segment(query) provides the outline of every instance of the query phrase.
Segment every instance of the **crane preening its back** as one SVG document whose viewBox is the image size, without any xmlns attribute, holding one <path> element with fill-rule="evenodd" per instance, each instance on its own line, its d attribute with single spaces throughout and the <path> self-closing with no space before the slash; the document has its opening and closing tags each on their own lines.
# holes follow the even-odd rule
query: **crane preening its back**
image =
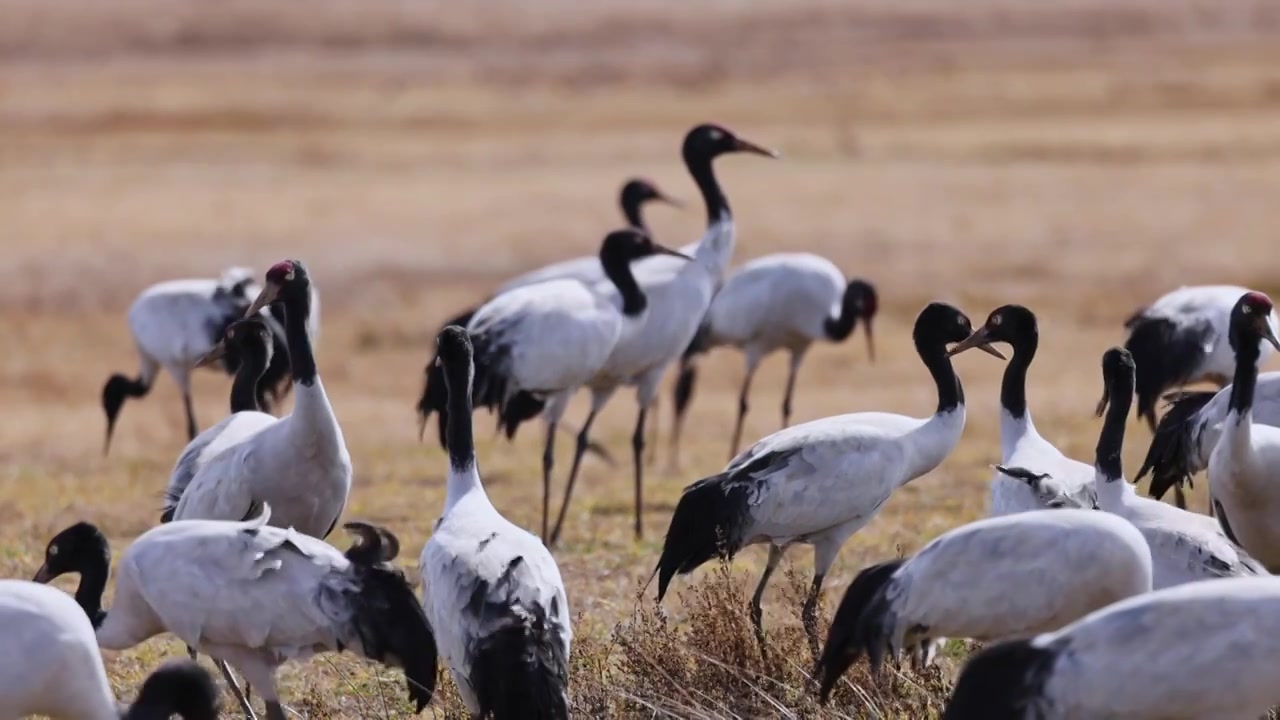
<svg viewBox="0 0 1280 720">
<path fill-rule="evenodd" d="M 935 469 L 958 443 L 965 423 L 964 393 L 947 353 L 947 345 L 971 337 L 970 319 L 954 306 L 933 302 L 918 315 L 913 332 L 915 349 L 934 380 L 938 400 L 934 415 L 924 419 L 879 412 L 864 412 L 825 418 L 790 427 L 760 440 L 730 462 L 724 471 L 686 487 L 676 506 L 656 569 L 660 602 L 673 576 L 688 573 L 717 556 L 731 558 L 744 546 L 768 542 L 770 556 L 752 599 L 751 614 L 758 633 L 762 636 L 761 600 L 766 584 L 786 549 L 795 543 L 814 546 L 814 581 L 802 614 L 816 659 L 817 653 L 816 607 L 823 580 L 846 540 L 873 519 L 896 489 Z M 973 344 L 998 357 L 1002 355 L 980 343 Z"/>
<path fill-rule="evenodd" d="M 782 408 L 782 427 L 789 426 L 792 398 L 798 370 L 812 342 L 819 340 L 843 342 L 861 321 L 865 330 L 869 357 L 874 361 L 872 325 L 879 303 L 874 286 L 859 277 L 847 280 L 830 260 L 810 253 L 779 253 L 754 259 L 733 272 L 716 294 L 696 335 L 681 357 L 680 373 L 674 388 L 675 421 L 671 438 L 672 464 L 678 461 L 679 436 L 696 381 L 695 355 L 726 344 L 743 350 L 747 363 L 739 397 L 738 415 L 730 447 L 730 457 L 737 454 L 752 378 L 761 360 L 775 350 L 786 349 L 791 357 Z"/>
</svg>

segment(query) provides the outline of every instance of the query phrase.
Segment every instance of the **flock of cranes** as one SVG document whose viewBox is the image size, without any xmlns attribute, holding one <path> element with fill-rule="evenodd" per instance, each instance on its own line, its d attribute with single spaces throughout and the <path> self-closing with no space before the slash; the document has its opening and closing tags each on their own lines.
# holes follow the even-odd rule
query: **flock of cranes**
<svg viewBox="0 0 1280 720">
<path fill-rule="evenodd" d="M 444 506 L 419 559 L 421 594 L 394 565 L 402 542 L 387 528 L 347 519 L 354 542 L 345 552 L 328 543 L 353 493 L 351 458 L 315 359 L 318 297 L 304 263 L 287 259 L 269 267 L 261 281 L 238 267 L 216 279 L 167 282 L 145 290 L 128 315 L 142 364 L 137 379 L 113 375 L 102 391 L 108 443 L 125 398 L 143 396 L 163 366 L 183 392 L 190 440 L 173 467 L 159 523 L 126 547 L 116 568 L 113 607 L 103 608 L 112 552 L 101 529 L 81 521 L 52 537 L 33 581 L 0 580 L 0 625 L 19 630 L 0 635 L 0 718 L 39 713 L 59 718 L 216 718 L 216 687 L 195 662 L 173 662 L 156 669 L 127 710 L 116 707 L 97 648 L 127 649 L 165 632 L 213 659 L 246 718 L 259 717 L 251 701 L 255 687 L 271 720 L 287 717 L 274 672 L 285 661 L 346 649 L 403 672 L 410 701 L 419 712 L 431 702 L 442 658 L 473 718 L 564 718 L 570 715 L 571 605 L 553 553 L 585 452 L 605 452 L 589 439 L 594 419 L 618 388 L 635 387 L 638 407 L 632 441 L 636 536 L 640 536 L 647 420 L 665 369 L 677 365 L 673 456 L 696 379 L 696 356 L 718 345 L 738 347 L 747 358 L 727 467 L 686 487 L 675 506 L 655 569 L 660 603 L 674 578 L 750 545 L 767 544 L 769 558 L 749 605 L 762 652 L 768 648 L 761 603 L 770 578 L 789 547 L 814 548 L 814 583 L 801 611 L 822 701 L 863 654 L 878 673 L 886 657 L 925 666 L 947 637 L 992 643 L 965 662 L 943 718 L 1255 718 L 1280 700 L 1273 677 L 1280 655 L 1280 583 L 1269 575 L 1280 568 L 1280 482 L 1280 374 L 1258 375 L 1258 364 L 1279 343 L 1273 304 L 1264 294 L 1236 287 L 1182 288 L 1130 318 L 1128 342 L 1102 354 L 1101 428 L 1091 462 L 1068 458 L 1039 433 L 1030 415 L 1027 380 L 1041 332 L 1032 309 L 1001 305 L 978 327 L 953 304 L 930 302 L 916 317 L 911 339 L 936 392 L 935 410 L 926 417 L 862 411 L 789 426 L 796 375 L 812 342 L 845 340 L 863 323 L 869 355 L 879 298 L 873 285 L 811 254 L 766 255 L 730 273 L 736 225 L 712 163 L 723 154 L 777 155 L 715 124 L 689 130 L 681 152 L 708 211 L 703 239 L 675 250 L 656 242 L 644 227 L 639 206 L 665 197 L 651 182 L 631 181 L 621 195 L 627 226 L 606 235 L 596 255 L 558 263 L 514 280 L 440 329 L 419 408 L 423 427 L 435 412 L 449 458 Z M 990 517 L 944 532 L 913 555 L 866 567 L 849 585 L 824 640 L 816 621 L 820 593 L 843 545 L 877 515 L 896 490 L 938 468 L 962 440 L 966 395 L 951 358 L 973 348 L 1005 361 L 998 343 L 1011 349 L 1000 391 L 1000 463 L 991 482 Z M 508 434 L 537 416 L 545 423 L 540 537 L 509 522 L 486 494 L 473 441 L 472 412 L 479 406 L 496 413 Z M 1213 518 L 1139 495 L 1125 477 L 1120 453 L 1135 394 L 1137 411 L 1156 431 L 1139 476 L 1151 474 L 1156 495 L 1207 468 Z M 764 355 L 781 348 L 791 355 L 780 430 L 737 452 L 754 371 Z M 189 394 L 189 370 L 220 363 L 234 375 L 227 418 L 198 434 Z M 584 386 L 592 394 L 554 524 L 550 507 L 555 443 L 568 400 Z M 1157 423 L 1154 401 L 1167 390 L 1200 380 L 1218 381 L 1219 392 L 1178 393 Z M 81 577 L 73 598 L 40 585 L 68 572 Z M 276 418 L 270 405 L 292 389 L 293 412 Z"/>
</svg>

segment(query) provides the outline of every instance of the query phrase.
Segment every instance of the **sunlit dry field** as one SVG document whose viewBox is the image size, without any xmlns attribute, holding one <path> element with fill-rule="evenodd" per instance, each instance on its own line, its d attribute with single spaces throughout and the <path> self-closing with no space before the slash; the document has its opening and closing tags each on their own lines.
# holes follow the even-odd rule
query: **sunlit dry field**
<svg viewBox="0 0 1280 720">
<path fill-rule="evenodd" d="M 110 457 L 102 457 L 101 385 L 111 372 L 137 369 L 123 314 L 134 295 L 151 282 L 294 257 L 306 262 L 324 297 L 318 365 L 352 453 L 357 475 L 346 516 L 387 524 L 401 537 L 408 574 L 442 505 L 446 458 L 431 437 L 419 443 L 414 408 L 437 324 L 516 272 L 594 248 L 620 220 L 613 198 L 625 177 L 642 174 L 692 207 L 648 210 L 657 237 L 676 246 L 700 236 L 703 215 L 678 155 L 682 133 L 698 121 L 716 121 L 782 153 L 782 160 L 730 156 L 717 164 L 739 224 L 735 263 L 772 251 L 813 250 L 877 284 L 883 306 L 875 365 L 860 342 L 815 348 L 804 368 L 795 404 L 797 421 L 865 408 L 928 415 L 934 391 L 910 344 L 910 322 L 929 299 L 953 301 L 980 323 L 997 304 L 1023 302 L 1041 316 L 1041 349 L 1030 376 L 1030 406 L 1040 431 L 1075 458 L 1092 458 L 1101 351 L 1121 341 L 1121 322 L 1135 307 L 1180 284 L 1227 281 L 1280 292 L 1272 262 L 1280 211 L 1280 13 L 1263 2 L 1070 1 L 1061 3 L 826 0 L 684 3 L 490 3 L 482 13 L 468 4 L 324 1 L 314 3 L 190 2 L 50 3 L 4 0 L 0 4 L 0 304 L 0 403 L 0 576 L 30 577 L 51 535 L 79 518 L 98 523 L 119 550 L 158 519 L 159 496 L 185 439 L 179 396 L 165 377 L 145 401 L 126 405 Z M 680 489 L 725 463 L 742 358 L 720 350 L 706 359 L 678 468 L 667 451 L 670 403 L 664 388 L 656 457 L 649 470 L 643 541 L 632 540 L 629 441 L 635 402 L 620 393 L 595 427 L 620 464 L 589 460 L 558 555 L 584 655 L 575 667 L 578 713 L 648 716 L 635 658 L 613 636 L 653 599 L 653 589 L 637 602 Z M 905 488 L 848 544 L 827 583 L 827 614 L 860 566 L 907 551 L 984 512 L 990 463 L 998 461 L 998 360 L 973 352 L 957 359 L 969 402 L 969 423 L 959 448 L 937 471 Z M 281 673 L 286 702 L 307 718 L 405 717 L 399 676 L 346 657 L 289 665 Z M 540 430 L 527 430 L 511 444 L 490 434 L 491 419 L 478 414 L 481 472 L 498 509 L 526 528 L 538 525 Z M 774 358 L 756 378 L 747 438 L 778 429 L 784 363 Z M 178 643 L 160 639 L 107 661 L 123 697 L 160 657 L 181 652 Z M 766 625 L 781 634 L 798 630 L 798 603 L 781 576 L 766 599 Z M 672 707 L 705 717 L 752 714 L 750 700 L 699 696 L 695 687 Z M 199 423 L 208 427 L 226 412 L 227 379 L 208 372 L 197 379 Z M 765 554 L 752 548 L 735 562 L 727 607 L 743 607 Z M 877 702 L 832 708 L 849 716 L 914 716 L 879 693 Z M 937 712 L 953 662 L 923 692 L 919 713 Z M 1125 451 L 1133 473 L 1150 435 L 1134 422 Z M 798 686 L 774 694 L 806 716 L 817 712 Z M 691 607 L 677 597 L 667 600 L 668 625 L 679 631 Z M 435 714 L 461 717 L 456 699 L 443 683 Z M 709 568 L 674 585 L 686 597 L 715 574 Z M 798 549 L 788 557 L 801 582 L 811 555 Z M 566 474 L 572 441 L 561 437 L 558 478 Z"/>
</svg>

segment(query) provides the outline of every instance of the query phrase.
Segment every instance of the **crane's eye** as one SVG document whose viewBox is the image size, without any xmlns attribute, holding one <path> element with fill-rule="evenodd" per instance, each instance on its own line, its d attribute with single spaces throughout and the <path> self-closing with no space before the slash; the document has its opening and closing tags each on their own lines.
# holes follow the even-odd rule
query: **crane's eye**
<svg viewBox="0 0 1280 720">
<path fill-rule="evenodd" d="M 50 557 L 57 556 L 59 549 L 57 545 L 51 545 L 48 548 L 47 553 Z"/>
<path fill-rule="evenodd" d="M 989 323 L 994 326 L 1000 326 L 1004 318 L 1000 315 L 994 315 L 990 317 Z"/>
</svg>

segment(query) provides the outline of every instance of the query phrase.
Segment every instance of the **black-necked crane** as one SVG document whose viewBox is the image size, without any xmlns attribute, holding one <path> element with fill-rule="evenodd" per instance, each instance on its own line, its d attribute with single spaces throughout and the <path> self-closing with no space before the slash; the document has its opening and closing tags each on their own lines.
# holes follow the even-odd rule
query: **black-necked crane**
<svg viewBox="0 0 1280 720">
<path fill-rule="evenodd" d="M 1126 420 L 1132 404 L 1135 382 L 1134 360 L 1126 349 L 1112 348 L 1103 354 L 1102 365 L 1105 389 L 1097 412 L 1106 414 L 1096 449 L 1095 465 L 1097 494 L 1101 509 L 1124 518 L 1140 530 L 1150 548 L 1154 572 L 1153 587 L 1159 589 L 1192 582 L 1238 576 L 1268 574 L 1260 564 L 1227 538 L 1214 519 L 1138 495 L 1124 478 L 1121 459 Z"/>
<path fill-rule="evenodd" d="M 886 653 L 896 661 L 906 651 L 920 668 L 930 662 L 936 645 L 942 638 L 963 638 L 986 642 L 1027 637 L 1058 629 L 1106 605 L 1152 589 L 1152 559 L 1145 540 L 1133 525 L 1114 515 L 1076 508 L 1029 511 L 979 520 L 945 532 L 909 558 L 885 562 L 863 569 L 848 587 L 833 620 L 817 669 L 823 703 L 838 680 L 865 652 L 877 674 Z"/>
<path fill-rule="evenodd" d="M 92 624 L 76 601 L 58 589 L 24 580 L 0 580 L 0 664 L 0 716 L 11 719 L 39 715 L 59 720 L 155 720 L 176 714 L 185 720 L 217 720 L 217 689 L 208 673 L 190 661 L 169 662 L 156 670 L 144 681 L 136 699 L 127 707 L 119 708 L 107 676 Z"/>
<path fill-rule="evenodd" d="M 790 427 L 760 440 L 730 462 L 724 471 L 686 487 L 675 508 L 657 566 L 659 602 L 674 575 L 688 573 L 715 557 L 732 557 L 746 545 L 768 543 L 769 553 L 765 569 L 751 601 L 751 617 L 762 637 L 761 601 L 766 584 L 789 545 L 806 543 L 814 548 L 814 579 L 802 616 L 816 658 L 817 652 L 816 607 L 824 579 L 845 541 L 874 518 L 894 491 L 937 467 L 957 445 L 965 424 L 964 392 L 947 353 L 947 345 L 971 337 L 970 319 L 952 305 L 935 302 L 925 307 L 916 319 L 913 334 L 915 349 L 936 385 L 937 403 L 933 416 L 923 419 L 882 412 L 862 412 L 825 418 Z M 976 345 L 1001 358 L 996 351 L 980 344 Z"/>
<path fill-rule="evenodd" d="M 166 281 L 149 286 L 132 303 L 127 316 L 128 324 L 140 361 L 140 369 L 136 379 L 117 373 L 109 378 L 102 390 L 102 403 L 107 422 L 104 453 L 108 451 L 120 411 L 127 398 L 142 398 L 148 394 L 160 369 L 164 369 L 175 381 L 183 397 L 188 438 L 193 440 L 198 432 L 190 392 L 190 370 L 219 340 L 226 325 L 242 314 L 249 301 L 248 293 L 253 283 L 252 273 L 246 268 L 232 267 L 223 272 L 220 278 L 200 278 Z"/>
<path fill-rule="evenodd" d="M 1171 487 L 1178 491 L 1185 485 L 1190 485 L 1192 477 L 1208 467 L 1210 457 L 1222 434 L 1223 424 L 1231 410 L 1232 385 L 1217 391 L 1187 391 L 1170 395 L 1168 409 L 1160 420 L 1136 480 L 1151 474 L 1150 494 L 1159 500 Z M 1280 427 L 1280 372 L 1259 373 L 1254 389 L 1250 415 L 1253 425 Z M 1208 513 L 1213 514 L 1215 508 L 1210 504 Z"/>
<path fill-rule="evenodd" d="M 1204 381 L 1216 383 L 1221 389 L 1235 372 L 1235 358 L 1228 340 L 1229 316 L 1238 299 L 1251 290 L 1243 287 L 1227 285 L 1181 287 L 1162 296 L 1150 305 L 1136 311 L 1124 322 L 1128 333 L 1125 345 L 1132 355 L 1137 367 L 1137 414 L 1156 429 L 1156 401 L 1169 389 Z M 1274 333 L 1280 331 L 1276 315 L 1272 313 L 1268 319 Z M 1259 362 L 1273 350 L 1268 346 L 1260 345 Z"/>
<path fill-rule="evenodd" d="M 195 472 L 172 513 L 175 519 L 239 520 L 252 515 L 255 509 L 268 502 L 273 509 L 273 522 L 317 538 L 326 538 L 336 525 L 350 493 L 352 474 L 351 460 L 340 427 L 318 373 L 307 324 L 312 296 L 307 268 L 298 260 L 284 260 L 273 265 L 266 273 L 264 287 L 245 314 L 250 317 L 272 303 L 281 303 L 285 312 L 285 328 L 295 390 L 294 410 L 211 458 Z"/>
<path fill-rule="evenodd" d="M 1228 334 L 1230 346 L 1236 354 L 1236 366 L 1230 393 L 1229 410 L 1222 424 L 1221 434 L 1211 454 L 1208 465 L 1209 495 L 1224 532 L 1271 571 L 1280 571 L 1280 527 L 1275 524 L 1276 513 L 1280 511 L 1280 428 L 1252 423 L 1252 414 L 1261 342 L 1280 349 L 1280 342 L 1273 327 L 1273 304 L 1266 295 L 1250 291 L 1241 296 L 1232 310 Z"/>
<path fill-rule="evenodd" d="M 591 285 L 607 280 L 598 255 L 587 255 L 544 266 L 511 279 L 500 286 L 494 295 L 525 285 L 551 280 L 572 279 Z M 648 202 L 659 201 L 679 207 L 681 203 L 664 193 L 650 180 L 639 178 L 633 178 L 624 183 L 618 198 L 620 208 L 627 226 L 650 234 L 641 210 Z M 425 385 L 417 407 L 419 419 L 419 438 L 424 434 L 426 425 L 431 415 L 437 413 L 438 436 L 441 447 L 445 448 L 445 430 L 448 419 L 442 414 L 446 409 L 446 395 L 440 370 L 433 356 L 425 368 Z M 519 425 L 540 415 L 545 408 L 545 402 L 527 393 L 519 393 L 508 402 L 502 416 L 502 426 L 509 438 L 514 435 Z M 462 311 L 442 324 L 439 330 L 452 325 L 466 327 L 479 306 L 475 306 Z M 607 458 L 609 453 L 593 442 L 589 450 Z"/>
<path fill-rule="evenodd" d="M 438 337 L 437 357 L 445 376 L 449 408 L 446 441 L 449 459 L 444 510 L 420 557 L 424 607 L 435 631 L 440 653 L 448 665 L 463 700 L 473 718 L 563 720 L 569 718 L 568 663 L 572 634 L 568 603 L 557 564 L 543 543 L 535 536 L 506 520 L 494 507 L 485 492 L 477 467 L 472 431 L 471 383 L 473 372 L 473 348 L 467 333 L 461 327 L 448 327 Z"/>
<path fill-rule="evenodd" d="M 1056 632 L 990 646 L 969 658 L 961 672 L 942 716 L 943 720 L 1067 720 L 1089 718 L 1124 718 L 1128 720 L 1210 719 L 1254 720 L 1280 702 L 1280 684 L 1275 683 L 1275 669 L 1280 663 L 1280 579 L 1254 577 L 1192 583 L 1132 597 L 1099 610 Z"/>
<path fill-rule="evenodd" d="M 1022 305 L 1004 305 L 992 311 L 984 325 L 951 351 L 952 356 L 976 345 L 985 347 L 988 343 L 1005 342 L 1012 346 L 1013 354 L 1003 374 L 1000 397 L 1001 411 L 1000 417 L 1001 465 L 1025 468 L 1048 477 L 1059 491 L 1077 499 L 1080 505 L 1096 506 L 1096 493 L 1093 487 L 1094 471 L 1091 465 L 1067 457 L 1038 433 L 1027 406 L 1026 389 L 1027 372 L 1037 351 L 1039 342 L 1038 322 L 1034 313 Z M 992 480 L 989 513 L 999 515 L 1045 508 L 1042 499 L 1023 481 L 998 471 Z"/>
<path fill-rule="evenodd" d="M 751 384 L 760 361 L 778 349 L 789 353 L 789 368 L 781 409 L 782 427 L 789 426 L 796 378 L 806 353 L 814 341 L 842 342 L 850 336 L 859 321 L 863 323 L 870 358 L 874 361 L 872 322 L 878 309 L 878 296 L 872 284 L 860 278 L 847 279 L 829 259 L 810 253 L 778 253 L 757 258 L 734 270 L 715 295 L 695 337 L 681 357 L 679 376 L 674 386 L 675 417 L 671 441 L 672 465 L 678 464 L 679 437 L 696 382 L 695 356 L 718 346 L 731 346 L 742 350 L 747 364 L 738 399 L 737 418 L 730 446 L 730 458 L 738 452 Z"/>
<path fill-rule="evenodd" d="M 272 362 L 275 335 L 263 316 L 253 316 L 236 321 L 227 327 L 222 339 L 196 366 L 207 366 L 233 352 L 237 357 L 237 369 L 230 393 L 230 414 L 220 422 L 202 432 L 185 447 L 174 467 L 166 490 L 161 522 L 171 521 L 179 500 L 197 471 L 224 450 L 245 440 L 278 420 L 260 407 L 260 397 L 264 390 L 263 377 Z"/>
<path fill-rule="evenodd" d="M 269 720 L 286 720 L 274 680 L 276 668 L 289 659 L 304 659 L 318 652 L 351 650 L 382 664 L 404 668 L 410 697 L 419 711 L 430 701 L 436 680 L 437 658 L 432 632 L 411 585 L 392 564 L 400 543 L 387 530 L 358 522 L 345 525 L 358 540 L 345 554 L 317 538 L 267 525 L 271 509 L 266 506 L 257 518 L 241 522 L 209 520 L 174 521 L 146 531 L 125 550 L 118 565 L 113 605 L 108 611 L 101 606 L 111 564 L 108 540 L 97 527 L 81 521 L 51 539 L 34 581 L 46 583 L 65 573 L 78 573 L 81 580 L 74 596 L 95 630 L 98 647 L 113 650 L 125 650 L 166 632 L 216 659 L 248 719 L 256 716 L 228 671 L 229 662 L 263 695 Z"/>
<path fill-rule="evenodd" d="M 732 212 L 713 168 L 713 161 L 724 154 L 749 153 L 774 158 L 778 154 L 746 140 L 720 125 L 704 124 L 692 128 L 684 138 L 681 157 L 700 191 L 707 211 L 707 228 L 701 240 L 691 248 L 692 262 L 679 262 L 660 257 L 649 258 L 637 263 L 636 279 L 650 300 L 650 309 L 639 330 L 622 339 L 588 386 L 591 393 L 590 411 L 579 433 L 574 460 L 557 520 L 551 534 L 550 545 L 556 544 L 566 518 L 581 461 L 589 442 L 589 432 L 598 413 L 617 390 L 625 385 L 636 387 L 637 413 L 632 439 L 634 490 L 634 536 L 642 537 L 643 479 L 643 455 L 647 415 L 666 367 L 674 363 L 692 340 L 733 255 L 736 233 Z"/>
<path fill-rule="evenodd" d="M 598 259 L 609 281 L 592 286 L 572 279 L 553 280 L 520 287 L 497 296 L 477 310 L 466 327 L 475 349 L 476 393 L 478 405 L 498 408 L 500 413 L 519 392 L 527 393 L 545 402 L 544 418 L 547 425 L 542 463 L 543 486 L 542 537 L 548 537 L 549 508 L 556 428 L 574 391 L 597 376 L 617 345 L 642 329 L 649 309 L 649 299 L 633 273 L 632 262 L 656 253 L 675 255 L 686 263 L 692 259 L 657 244 L 641 231 L 626 228 L 609 233 L 602 242 Z"/>
</svg>

